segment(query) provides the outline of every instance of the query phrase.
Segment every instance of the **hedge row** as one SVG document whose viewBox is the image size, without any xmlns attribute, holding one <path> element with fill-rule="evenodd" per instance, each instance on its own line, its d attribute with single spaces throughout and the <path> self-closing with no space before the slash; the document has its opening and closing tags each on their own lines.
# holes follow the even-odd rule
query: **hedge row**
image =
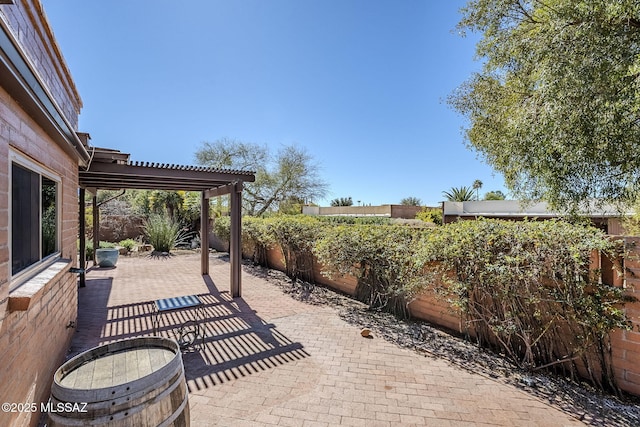
<svg viewBox="0 0 640 427">
<path fill-rule="evenodd" d="M 587 369 L 594 384 L 615 390 L 610 364 L 608 337 L 611 331 L 618 328 L 628 329 L 630 324 L 624 313 L 624 297 L 620 289 L 600 283 L 598 271 L 590 270 L 590 260 L 595 250 L 613 259 L 619 255 L 617 245 L 599 230 L 560 221 L 514 222 L 495 220 L 462 221 L 435 228 L 416 229 L 398 225 L 362 225 L 323 221 L 307 216 L 279 216 L 270 218 L 244 218 L 243 223 L 243 242 L 246 253 L 252 253 L 255 262 L 266 264 L 266 248 L 276 246 L 282 249 L 287 275 L 313 281 L 313 262 L 317 259 L 324 267 L 323 274 L 330 276 L 350 274 L 359 279 L 355 296 L 374 309 L 385 309 L 402 316 L 408 316 L 407 306 L 420 292 L 435 292 L 463 314 L 469 330 L 482 344 L 495 348 L 523 368 L 532 369 L 553 366 L 575 376 L 579 366 Z M 228 237 L 228 219 L 216 219 L 214 232 L 221 238 Z"/>
</svg>

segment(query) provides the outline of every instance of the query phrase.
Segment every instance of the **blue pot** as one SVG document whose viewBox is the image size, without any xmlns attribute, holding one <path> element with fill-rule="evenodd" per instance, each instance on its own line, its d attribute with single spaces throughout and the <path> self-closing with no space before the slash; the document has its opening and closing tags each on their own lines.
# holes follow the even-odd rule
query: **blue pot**
<svg viewBox="0 0 640 427">
<path fill-rule="evenodd" d="M 100 267 L 115 267 L 119 256 L 119 250 L 116 248 L 103 248 L 96 250 L 96 261 Z"/>
</svg>

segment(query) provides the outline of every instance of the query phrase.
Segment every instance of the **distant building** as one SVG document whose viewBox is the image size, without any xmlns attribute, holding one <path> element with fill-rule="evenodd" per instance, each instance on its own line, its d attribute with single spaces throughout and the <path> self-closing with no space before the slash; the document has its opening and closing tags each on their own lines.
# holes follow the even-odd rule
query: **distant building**
<svg viewBox="0 0 640 427">
<path fill-rule="evenodd" d="M 513 200 L 498 200 L 492 201 L 443 202 L 443 223 L 447 224 L 459 220 L 476 219 L 482 217 L 515 220 L 528 219 L 533 220 L 540 220 L 563 217 L 563 213 L 550 209 L 546 202 L 529 203 Z M 594 225 L 609 234 L 616 235 L 623 234 L 621 223 L 622 213 L 615 207 L 608 205 L 600 206 L 592 203 L 581 214 L 591 219 Z"/>
<path fill-rule="evenodd" d="M 364 217 L 372 216 L 381 217 L 393 218 L 414 219 L 417 213 L 424 208 L 420 206 L 396 205 L 382 205 L 380 206 L 345 206 L 329 207 L 307 206 L 303 206 L 303 214 L 314 216 L 341 216 Z"/>
</svg>

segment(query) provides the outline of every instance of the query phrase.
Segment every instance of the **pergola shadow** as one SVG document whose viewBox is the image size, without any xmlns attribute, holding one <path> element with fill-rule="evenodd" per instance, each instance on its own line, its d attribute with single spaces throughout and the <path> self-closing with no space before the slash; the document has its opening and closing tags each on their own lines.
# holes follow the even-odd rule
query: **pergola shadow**
<svg viewBox="0 0 640 427">
<path fill-rule="evenodd" d="M 204 277 L 211 294 L 200 296 L 204 303 L 206 318 L 204 322 L 205 336 L 201 350 L 183 354 L 185 369 L 190 391 L 198 390 L 250 375 L 305 358 L 309 356 L 300 343 L 292 342 L 273 325 L 260 318 L 242 298 L 232 299 L 228 292 L 219 292 L 209 277 Z"/>
<path fill-rule="evenodd" d="M 180 328 L 197 319 L 204 336 L 183 352 L 186 379 L 191 392 L 274 368 L 309 356 L 300 343 L 292 342 L 273 325 L 266 322 L 241 298 L 232 298 L 228 291 L 219 291 L 209 276 L 203 276 L 209 292 L 198 295 L 203 304 L 198 308 L 190 308 L 163 313 L 158 316 L 158 322 L 154 330 L 154 300 L 106 307 L 112 279 L 87 280 L 88 287 L 82 290 L 84 295 L 78 319 L 84 324 L 82 339 L 73 342 L 71 352 L 76 354 L 95 346 L 122 339 L 155 335 L 177 340 Z"/>
</svg>

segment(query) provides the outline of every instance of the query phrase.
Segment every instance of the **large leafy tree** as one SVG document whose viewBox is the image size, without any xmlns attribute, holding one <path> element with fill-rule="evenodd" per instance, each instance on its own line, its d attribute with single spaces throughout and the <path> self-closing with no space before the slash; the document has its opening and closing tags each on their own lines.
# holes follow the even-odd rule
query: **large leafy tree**
<svg viewBox="0 0 640 427">
<path fill-rule="evenodd" d="M 465 135 L 471 147 L 479 151 L 486 161 L 503 174 L 507 184 L 516 196 L 534 199 L 542 198 L 559 207 L 574 208 L 587 199 L 596 198 L 607 200 L 627 201 L 635 199 L 640 183 L 640 25 L 640 2 L 632 0 L 471 0 L 462 10 L 463 16 L 459 26 L 463 33 L 468 30 L 483 33 L 477 47 L 477 55 L 484 63 L 482 71 L 475 74 L 450 97 L 450 103 L 470 120 Z"/>
<path fill-rule="evenodd" d="M 285 146 L 276 153 L 272 154 L 267 146 L 250 143 L 224 138 L 211 143 L 207 142 L 195 153 L 196 160 L 199 164 L 217 168 L 248 170 L 255 171 L 256 180 L 252 183 L 245 183 L 243 195 L 243 205 L 246 215 L 259 216 L 266 212 L 277 211 L 281 203 L 287 203 L 294 199 L 308 202 L 326 195 L 327 183 L 319 176 L 319 167 L 305 150 L 296 146 Z"/>
<path fill-rule="evenodd" d="M 501 191 L 500 190 L 496 190 L 494 191 L 490 191 L 484 194 L 484 200 L 505 200 L 506 198 L 505 194 Z"/>
<path fill-rule="evenodd" d="M 411 196 L 402 199 L 400 202 L 401 205 L 410 206 L 420 206 L 422 203 L 421 199 L 417 197 Z"/>
<path fill-rule="evenodd" d="M 330 205 L 333 207 L 347 206 L 351 206 L 353 205 L 353 201 L 351 196 L 347 197 L 342 197 L 331 200 Z"/>
</svg>

